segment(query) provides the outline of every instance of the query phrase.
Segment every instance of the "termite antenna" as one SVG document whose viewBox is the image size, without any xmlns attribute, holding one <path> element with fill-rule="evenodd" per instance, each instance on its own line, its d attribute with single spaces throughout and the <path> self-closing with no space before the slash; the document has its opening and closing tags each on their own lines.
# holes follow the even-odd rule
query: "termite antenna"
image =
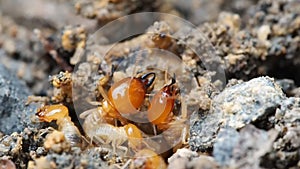
<svg viewBox="0 0 300 169">
<path fill-rule="evenodd" d="M 166 68 L 165 73 L 165 77 L 164 78 L 166 84 L 168 80 L 168 68 Z"/>
<path fill-rule="evenodd" d="M 149 88 L 153 83 L 156 77 L 156 74 L 153 72 L 149 72 L 151 73 L 147 73 L 141 76 L 141 79 L 144 84 L 145 84 L 146 88 Z"/>
<path fill-rule="evenodd" d="M 111 68 L 110 77 L 113 77 L 114 72 L 117 70 L 117 66 L 116 65 L 112 65 Z"/>
<path fill-rule="evenodd" d="M 122 167 L 119 168 L 121 169 L 125 169 L 129 167 L 129 166 L 132 161 L 130 158 Z"/>
</svg>

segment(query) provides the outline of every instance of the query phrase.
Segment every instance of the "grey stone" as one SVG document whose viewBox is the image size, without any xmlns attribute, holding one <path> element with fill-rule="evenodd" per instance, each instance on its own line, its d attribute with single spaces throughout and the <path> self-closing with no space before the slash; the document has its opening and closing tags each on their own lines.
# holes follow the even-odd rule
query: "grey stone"
<svg viewBox="0 0 300 169">
<path fill-rule="evenodd" d="M 274 130 L 266 131 L 255 128 L 255 126 L 251 125 L 247 125 L 239 132 L 238 132 L 231 128 L 221 129 L 217 137 L 217 141 L 214 145 L 213 155 L 216 161 L 223 166 L 229 166 L 229 168 L 261 168 L 260 163 L 261 157 L 271 150 L 273 142 L 277 136 L 277 132 Z"/>
<path fill-rule="evenodd" d="M 270 126 L 274 126 L 275 120 L 269 117 L 275 116 L 275 111 L 276 109 L 286 97 L 280 87 L 276 84 L 272 78 L 266 77 L 259 77 L 246 82 L 242 82 L 226 88 L 219 94 L 214 97 L 212 101 L 212 106 L 209 112 L 205 114 L 199 114 L 198 120 L 194 120 L 191 126 L 190 133 L 190 139 L 189 143 L 192 149 L 192 150 L 209 151 L 212 147 L 216 139 L 216 136 L 221 128 L 228 127 L 239 129 L 250 123 L 257 124 L 257 127 L 265 126 L 267 124 Z"/>
<path fill-rule="evenodd" d="M 0 131 L 6 134 L 10 134 L 14 132 L 19 132 L 23 131 L 27 127 L 40 125 L 32 123 L 31 118 L 35 113 L 36 109 L 36 105 L 32 105 L 26 106 L 25 104 L 27 100 L 27 96 L 31 94 L 29 90 L 23 81 L 19 80 L 15 75 L 10 72 L 0 63 L 0 122 L 1 120 L 0 127 Z"/>
<path fill-rule="evenodd" d="M 300 98 L 290 97 L 282 102 L 280 108 L 277 108 L 275 116 L 276 120 L 276 124 L 274 128 L 279 132 L 278 137 L 273 144 L 273 149 L 269 153 L 264 156 L 264 163 L 262 163 L 262 166 L 270 168 L 279 168 L 283 169 L 288 168 L 292 166 L 296 166 L 300 159 L 300 102 Z"/>
<path fill-rule="evenodd" d="M 233 156 L 233 150 L 234 148 L 237 144 L 240 138 L 240 136 L 238 132 L 235 129 L 231 128 L 223 128 L 225 129 L 221 129 L 217 136 L 217 140 L 215 144 L 214 145 L 213 155 L 216 161 L 221 165 L 228 165 L 230 164 L 230 160 Z"/>
</svg>

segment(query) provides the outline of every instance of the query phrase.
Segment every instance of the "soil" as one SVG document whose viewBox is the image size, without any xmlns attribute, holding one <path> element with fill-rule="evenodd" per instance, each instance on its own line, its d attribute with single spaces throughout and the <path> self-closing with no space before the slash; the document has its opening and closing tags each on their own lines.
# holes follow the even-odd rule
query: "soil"
<svg viewBox="0 0 300 169">
<path fill-rule="evenodd" d="M 300 167 L 300 40 L 300 2 L 296 0 L 289 1 L 283 0 L 191 0 L 187 1 L 163 0 L 110 0 L 82 1 L 44 0 L 10 1 L 0 0 L 0 158 L 0 169 L 5 168 L 77 168 L 169 168 L 176 169 L 193 168 L 197 169 L 260 168 L 296 169 Z M 146 112 L 156 94 L 165 86 L 169 86 L 174 102 L 165 123 L 154 126 L 150 122 L 144 123 L 136 120 L 145 120 L 146 114 L 130 115 L 130 119 L 123 119 L 119 116 L 113 118 L 103 114 L 113 110 L 105 110 L 106 91 L 115 84 L 126 77 L 133 77 L 144 80 L 143 75 L 150 72 L 155 73 L 155 82 L 144 89 L 147 93 L 139 111 Z M 198 29 L 191 29 L 180 22 L 163 18 L 157 18 L 140 33 L 113 43 L 117 35 L 126 32 L 128 25 L 124 24 L 111 30 L 105 30 L 100 34 L 94 33 L 100 28 L 123 16 L 134 14 L 139 12 L 156 12 L 172 14 L 191 22 Z M 61 104 L 67 106 L 69 114 L 62 120 L 48 122 L 43 121 L 35 114 L 45 105 L 56 105 Z M 141 132 L 144 139 L 141 145 L 127 137 L 125 129 L 128 123 L 134 124 Z M 175 55 L 176 59 L 166 61 L 175 67 L 182 68 L 180 73 L 164 64 L 169 56 Z M 158 154 L 151 151 L 162 151 L 166 146 L 171 148 Z M 158 134 L 157 139 L 144 138 Z M 92 133 L 98 133 L 99 137 L 91 138 Z M 108 142 L 101 140 L 104 134 Z M 174 78 L 176 86 L 169 81 Z M 108 126 L 99 123 L 113 123 Z"/>
</svg>

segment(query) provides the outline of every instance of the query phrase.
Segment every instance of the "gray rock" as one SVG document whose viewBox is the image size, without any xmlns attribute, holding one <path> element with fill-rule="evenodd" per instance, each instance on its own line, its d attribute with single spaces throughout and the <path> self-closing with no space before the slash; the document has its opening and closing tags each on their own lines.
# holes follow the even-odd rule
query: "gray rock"
<svg viewBox="0 0 300 169">
<path fill-rule="evenodd" d="M 181 149 L 179 149 L 169 158 L 168 159 L 168 169 L 183 169 L 187 168 L 186 166 L 192 159 L 197 157 L 199 156 L 198 153 L 195 152 L 185 148 Z"/>
<path fill-rule="evenodd" d="M 198 118 L 196 122 L 192 123 L 190 130 L 190 135 L 189 146 L 190 144 L 192 150 L 197 151 L 206 151 L 211 149 L 216 136 L 221 124 L 221 117 L 217 114 L 209 114 L 205 115 L 199 115 L 202 116 Z M 191 118 L 192 121 L 195 118 Z"/>
<path fill-rule="evenodd" d="M 213 155 L 217 162 L 221 165 L 228 165 L 230 164 L 230 160 L 233 156 L 233 150 L 234 148 L 237 144 L 240 138 L 240 136 L 238 132 L 235 129 L 231 128 L 224 128 L 222 129 L 221 129 L 217 136 L 217 140 L 215 144 L 214 145 Z"/>
<path fill-rule="evenodd" d="M 59 154 L 52 152 L 47 152 L 49 153 L 45 156 L 40 157 L 42 158 L 37 158 L 30 162 L 31 164 L 31 168 L 53 168 L 53 165 L 55 165 L 55 168 L 76 168 L 97 169 L 104 169 L 109 168 L 109 163 L 109 161 L 113 161 L 113 157 L 110 156 L 110 158 L 106 160 L 104 160 L 105 156 L 109 154 L 107 151 L 98 147 L 99 148 L 91 148 L 85 151 L 81 151 L 80 149 L 73 149 L 72 152 L 64 152 Z M 115 156 L 116 160 L 117 159 L 119 158 Z M 110 167 L 111 168 L 118 168 L 116 167 Z"/>
<path fill-rule="evenodd" d="M 217 141 L 214 145 L 213 155 L 216 161 L 223 166 L 229 166 L 229 168 L 260 168 L 260 158 L 272 149 L 272 145 L 278 133 L 274 130 L 266 131 L 255 128 L 255 126 L 251 125 L 246 125 L 239 133 L 231 128 L 221 129 L 217 137 Z"/>
<path fill-rule="evenodd" d="M 263 157 L 265 162 L 261 166 L 272 168 L 282 168 L 280 169 L 288 168 L 292 166 L 296 166 L 300 159 L 300 102 L 300 98 L 290 97 L 282 102 L 280 108 L 277 108 L 275 116 L 276 120 L 276 124 L 274 128 L 279 132 L 279 136 L 273 144 L 273 150 L 267 154 Z"/>
<path fill-rule="evenodd" d="M 10 134 L 13 132 L 19 132 L 23 131 L 25 127 L 35 126 L 40 125 L 32 123 L 31 118 L 35 113 L 37 107 L 33 105 L 25 106 L 25 102 L 27 101 L 27 97 L 31 94 L 25 83 L 20 80 L 14 75 L 10 72 L 2 65 L 0 63 L 0 121 L 1 119 L 0 127 L 0 131 L 5 134 Z"/>
<path fill-rule="evenodd" d="M 274 82 L 274 80 L 268 77 L 258 77 L 247 82 L 243 82 L 226 88 L 218 95 L 213 98 L 211 110 L 206 114 L 198 115 L 199 120 L 193 121 L 190 131 L 190 139 L 189 143 L 192 149 L 192 150 L 209 151 L 214 143 L 219 130 L 225 127 L 230 127 L 236 129 L 241 128 L 248 124 L 253 123 L 260 127 L 269 129 L 269 126 L 274 126 L 274 118 L 269 118 L 275 115 L 276 108 L 279 107 L 281 102 L 286 98 L 280 87 Z"/>
<path fill-rule="evenodd" d="M 281 87 L 284 92 L 285 93 L 289 95 L 294 88 L 295 90 L 296 86 L 294 80 L 288 79 L 280 79 L 276 80 L 276 83 Z"/>
<path fill-rule="evenodd" d="M 216 162 L 213 158 L 213 157 L 203 154 L 199 155 L 199 154 L 195 152 L 185 148 L 181 149 L 178 149 L 177 152 L 172 155 L 168 160 L 169 166 L 168 164 L 168 169 L 187 169 L 185 168 L 194 169 L 217 169 L 219 168 L 217 163 Z"/>
<path fill-rule="evenodd" d="M 222 114 L 225 123 L 223 124 L 237 129 L 242 127 L 251 122 L 254 122 L 259 119 L 264 118 L 273 112 L 275 115 L 275 110 L 286 97 L 279 86 L 275 84 L 274 80 L 268 77 L 260 77 L 251 80 L 247 82 L 236 85 L 226 89 L 218 95 L 213 99 L 213 113 L 217 113 Z"/>
</svg>

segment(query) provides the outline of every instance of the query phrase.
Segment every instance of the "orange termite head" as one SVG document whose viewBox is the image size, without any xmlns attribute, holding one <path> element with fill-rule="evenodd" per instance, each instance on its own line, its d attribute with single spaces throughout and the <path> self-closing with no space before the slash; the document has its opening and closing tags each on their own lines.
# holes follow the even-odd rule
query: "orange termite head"
<svg viewBox="0 0 300 169">
<path fill-rule="evenodd" d="M 38 110 L 36 114 L 39 118 L 41 121 L 50 122 L 54 120 L 59 120 L 57 119 L 63 118 L 69 115 L 68 108 L 65 106 L 61 104 L 57 104 L 53 105 L 50 105 L 44 106 Z"/>
<path fill-rule="evenodd" d="M 175 76 L 171 79 L 171 83 L 165 86 L 161 89 L 161 91 L 168 94 L 173 97 L 174 97 L 179 93 L 179 89 L 177 85 L 176 86 L 176 81 Z"/>
<path fill-rule="evenodd" d="M 153 169 L 163 169 L 167 168 L 166 164 L 161 156 L 160 156 L 151 150 L 149 149 L 143 149 L 139 151 L 135 154 L 135 156 L 132 165 L 133 168 Z"/>
<path fill-rule="evenodd" d="M 173 77 L 171 83 L 165 86 L 159 91 L 157 92 L 151 100 L 150 105 L 148 109 L 148 118 L 151 123 L 156 125 L 168 123 L 169 119 L 170 121 L 170 116 L 172 115 L 172 111 L 174 107 L 176 96 L 178 94 L 179 90 L 176 84 L 176 81 Z"/>
<path fill-rule="evenodd" d="M 151 72 L 141 76 L 141 77 L 126 78 L 114 84 L 110 89 L 108 93 L 108 97 L 113 106 L 114 106 L 119 113 L 124 114 L 132 114 L 137 113 L 137 109 L 143 104 L 147 90 L 147 88 L 151 86 L 153 83 L 155 79 L 155 73 Z"/>
</svg>

